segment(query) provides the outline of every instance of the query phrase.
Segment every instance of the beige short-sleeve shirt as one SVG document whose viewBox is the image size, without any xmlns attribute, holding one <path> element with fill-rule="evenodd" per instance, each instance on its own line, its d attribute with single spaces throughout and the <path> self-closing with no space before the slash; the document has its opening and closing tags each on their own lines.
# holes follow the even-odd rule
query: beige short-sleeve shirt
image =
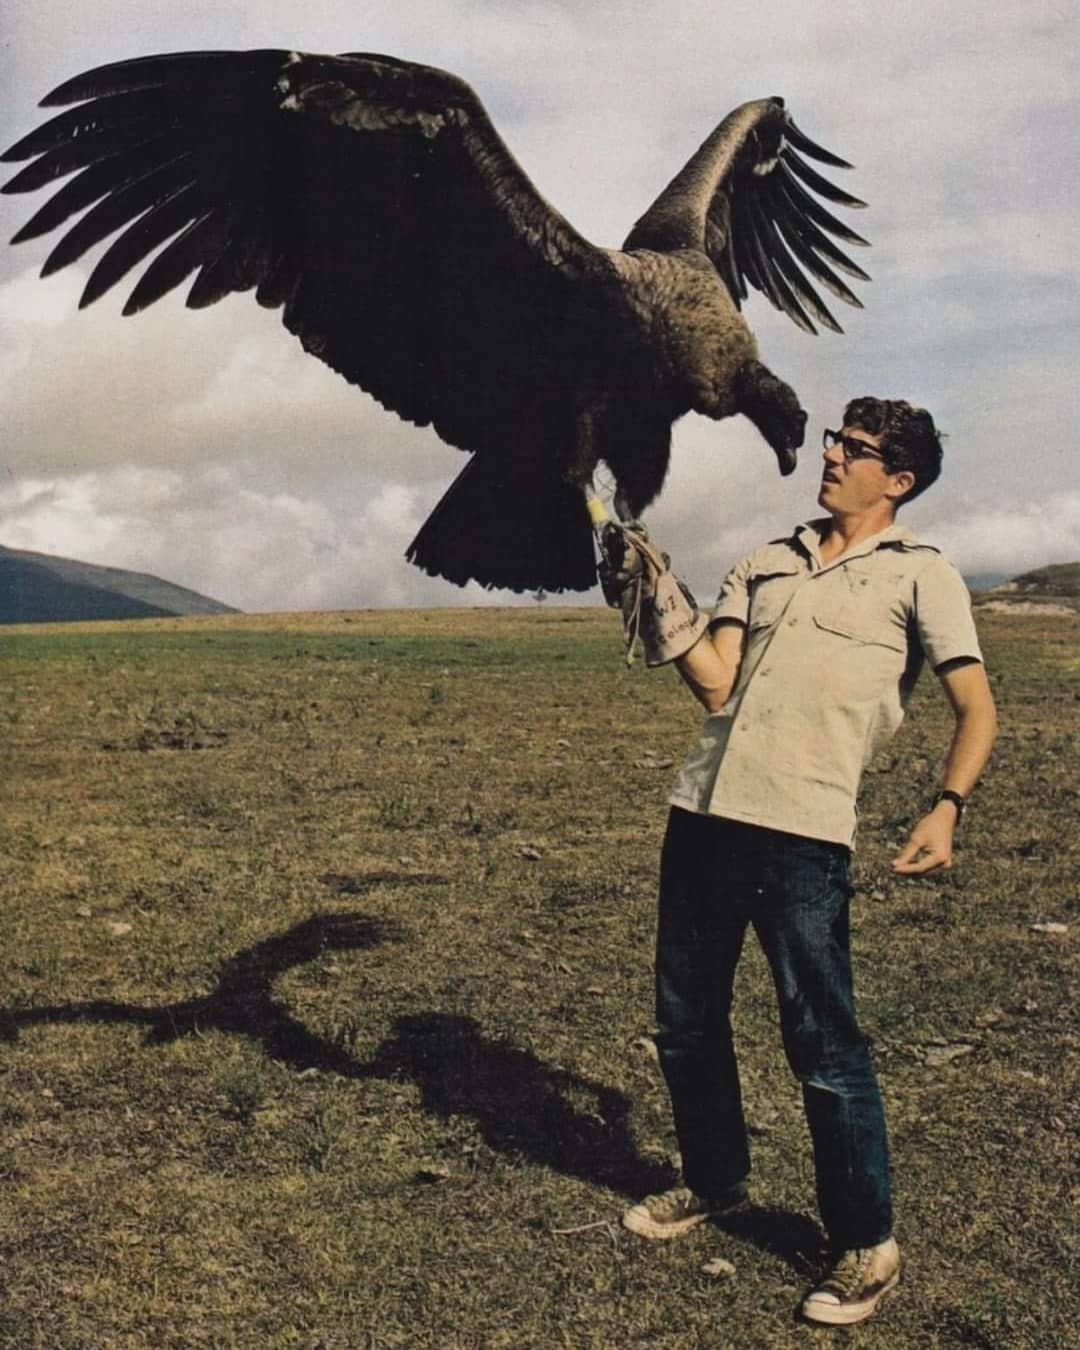
<svg viewBox="0 0 1080 1350">
<path fill-rule="evenodd" d="M 830 523 L 826 518 L 799 527 L 791 538 L 771 542 L 742 560 L 725 578 L 713 614 L 713 624 L 731 619 L 747 626 L 746 646 L 736 686 L 723 708 L 707 717 L 674 785 L 670 803 L 683 808 L 851 846 L 855 836 L 857 794 L 864 766 L 898 729 L 924 661 L 934 669 L 957 658 L 982 660 L 967 588 L 956 568 L 934 546 L 923 543 L 896 524 L 823 566 L 818 546 Z"/>
</svg>

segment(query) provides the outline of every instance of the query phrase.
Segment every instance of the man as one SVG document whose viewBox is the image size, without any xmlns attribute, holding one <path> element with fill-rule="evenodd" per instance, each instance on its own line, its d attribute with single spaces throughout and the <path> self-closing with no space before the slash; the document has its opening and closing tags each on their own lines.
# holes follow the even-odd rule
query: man
<svg viewBox="0 0 1080 1350">
<path fill-rule="evenodd" d="M 940 793 L 927 806 L 892 865 L 896 874 L 922 874 L 951 864 L 954 830 L 994 743 L 995 712 L 962 579 L 945 557 L 894 522 L 898 508 L 931 485 L 940 472 L 941 444 L 930 414 L 905 402 L 862 398 L 847 405 L 841 432 L 827 431 L 819 501 L 827 516 L 755 551 L 727 575 L 710 622 L 634 527 L 606 533 L 605 593 L 640 627 L 650 665 L 672 661 L 709 714 L 675 784 L 661 864 L 657 957 L 657 1043 L 681 1151 L 684 1186 L 636 1204 L 623 1218 L 627 1228 L 648 1238 L 674 1237 L 746 1200 L 750 1160 L 729 1016 L 734 974 L 747 926 L 752 924 L 768 960 L 777 992 L 786 1056 L 801 1085 L 814 1154 L 820 1214 L 834 1253 L 830 1272 L 801 1304 L 804 1318 L 834 1325 L 862 1321 L 899 1280 L 900 1256 L 893 1236 L 887 1138 L 882 1102 L 865 1037 L 856 1022 L 849 951 L 849 861 L 856 823 L 855 801 L 863 766 L 897 728 L 924 660 L 940 679 L 956 720 Z"/>
</svg>

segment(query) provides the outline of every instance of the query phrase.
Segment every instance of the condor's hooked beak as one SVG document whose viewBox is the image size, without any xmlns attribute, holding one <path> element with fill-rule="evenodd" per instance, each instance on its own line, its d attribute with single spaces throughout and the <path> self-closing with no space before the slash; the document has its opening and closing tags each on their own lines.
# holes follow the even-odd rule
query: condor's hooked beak
<svg viewBox="0 0 1080 1350">
<path fill-rule="evenodd" d="M 780 472 L 782 476 L 789 476 L 797 466 L 797 449 L 784 446 L 777 448 L 775 452 L 777 457 Z"/>
<path fill-rule="evenodd" d="M 799 407 L 789 425 L 788 434 L 781 437 L 773 445 L 781 475 L 788 476 L 794 471 L 797 465 L 797 452 L 804 442 L 807 413 Z"/>
</svg>

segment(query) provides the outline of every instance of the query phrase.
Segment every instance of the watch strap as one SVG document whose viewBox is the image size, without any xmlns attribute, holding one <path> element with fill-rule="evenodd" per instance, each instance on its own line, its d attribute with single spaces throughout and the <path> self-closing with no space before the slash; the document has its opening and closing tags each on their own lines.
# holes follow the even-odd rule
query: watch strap
<svg viewBox="0 0 1080 1350">
<path fill-rule="evenodd" d="M 943 789 L 936 794 L 932 805 L 936 807 L 941 801 L 949 801 L 955 806 L 958 820 L 962 817 L 966 804 L 966 799 L 962 795 L 955 791 L 950 789 Z"/>
</svg>

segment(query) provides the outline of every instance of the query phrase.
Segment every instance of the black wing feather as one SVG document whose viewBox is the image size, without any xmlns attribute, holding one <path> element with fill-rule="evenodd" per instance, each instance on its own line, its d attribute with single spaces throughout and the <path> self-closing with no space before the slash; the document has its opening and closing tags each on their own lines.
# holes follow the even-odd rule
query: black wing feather
<svg viewBox="0 0 1080 1350">
<path fill-rule="evenodd" d="M 187 156 L 179 156 L 144 175 L 130 180 L 122 187 L 94 205 L 64 237 L 50 255 L 41 275 L 48 275 L 77 260 L 89 249 L 129 223 L 148 209 L 172 198 L 179 189 L 191 183 L 190 172 L 185 172 Z"/>
<path fill-rule="evenodd" d="M 778 272 L 787 282 L 793 295 L 798 301 L 804 312 L 809 312 L 810 317 L 835 332 L 843 331 L 823 302 L 788 249 L 778 226 L 776 215 L 766 210 L 764 203 L 759 199 L 754 201 L 754 209 L 757 220 L 757 232 Z"/>
<path fill-rule="evenodd" d="M 812 220 L 808 219 L 799 203 L 790 195 L 783 175 L 777 174 L 775 188 L 784 201 L 781 213 L 786 229 L 796 234 L 804 245 L 850 276 L 863 281 L 870 281 L 870 276 L 839 248 Z"/>
<path fill-rule="evenodd" d="M 183 282 L 200 264 L 200 259 L 208 252 L 212 252 L 219 244 L 222 233 L 222 223 L 220 217 L 209 214 L 191 221 L 150 264 L 131 293 L 122 310 L 125 316 L 137 314 L 154 303 Z"/>
<path fill-rule="evenodd" d="M 787 282 L 771 234 L 769 224 L 759 200 L 751 198 L 746 209 L 750 223 L 750 248 L 757 266 L 757 272 L 763 283 L 764 292 L 776 308 L 787 314 L 804 331 L 815 334 L 816 330 L 800 302 Z"/>
<path fill-rule="evenodd" d="M 837 168 L 851 168 L 846 161 L 819 146 L 795 126 L 779 98 L 743 104 L 723 121 L 633 228 L 625 247 L 658 249 L 701 248 L 710 257 L 738 308 L 751 288 L 758 290 L 801 327 L 816 333 L 812 319 L 835 331 L 842 331 L 814 288 L 817 280 L 845 303 L 860 304 L 852 291 L 833 274 L 829 262 L 863 280 L 869 278 L 834 245 L 829 234 L 856 245 L 867 242 L 831 214 L 817 198 L 852 209 L 866 204 L 822 177 L 799 153 Z"/>
<path fill-rule="evenodd" d="M 182 91 L 203 88 L 216 83 L 220 87 L 236 89 L 238 79 L 255 84 L 279 68 L 286 53 L 276 49 L 260 49 L 239 54 L 233 51 L 207 51 L 152 55 L 106 64 L 76 76 L 58 86 L 41 100 L 41 107 L 58 106 L 148 89 Z M 243 66 L 238 68 L 237 55 L 244 57 Z"/>
<path fill-rule="evenodd" d="M 788 113 L 785 123 L 784 134 L 788 143 L 820 162 L 840 169 L 852 169 L 853 165 L 814 142 L 799 129 Z"/>
<path fill-rule="evenodd" d="M 402 416 L 434 427 L 452 445 L 507 454 L 562 454 L 572 442 L 575 394 L 599 346 L 597 318 L 611 290 L 613 265 L 540 198 L 497 134 L 469 86 L 444 72 L 377 55 L 318 57 L 262 50 L 153 56 L 97 68 L 60 85 L 44 100 L 48 106 L 78 103 L 11 147 L 5 158 L 31 160 L 5 190 L 27 192 L 79 170 L 18 234 L 23 240 L 47 232 L 87 206 L 91 209 L 61 239 L 45 266 L 54 271 L 117 232 L 91 274 L 80 303 L 89 304 L 133 269 L 144 267 L 123 312 L 143 310 L 195 271 L 188 306 L 210 305 L 232 291 L 253 290 L 262 306 L 283 306 L 283 321 L 309 351 Z"/>
<path fill-rule="evenodd" d="M 868 246 L 868 241 L 844 224 L 823 207 L 802 187 L 781 160 L 774 171 L 784 184 L 787 195 L 792 202 L 808 220 L 849 243 L 861 246 Z"/>
<path fill-rule="evenodd" d="M 863 308 L 862 302 L 849 287 L 844 284 L 806 243 L 784 216 L 778 215 L 775 224 L 780 235 L 794 256 L 813 277 L 839 299 L 857 308 Z"/>
<path fill-rule="evenodd" d="M 780 157 L 785 165 L 810 189 L 831 202 L 851 208 L 865 208 L 866 203 L 842 190 L 817 173 L 789 146 L 785 146 Z"/>
<path fill-rule="evenodd" d="M 84 308 L 100 297 L 154 250 L 190 223 L 193 217 L 198 217 L 202 200 L 196 188 L 189 185 L 140 217 L 114 240 L 92 271 L 79 303 Z"/>
</svg>

